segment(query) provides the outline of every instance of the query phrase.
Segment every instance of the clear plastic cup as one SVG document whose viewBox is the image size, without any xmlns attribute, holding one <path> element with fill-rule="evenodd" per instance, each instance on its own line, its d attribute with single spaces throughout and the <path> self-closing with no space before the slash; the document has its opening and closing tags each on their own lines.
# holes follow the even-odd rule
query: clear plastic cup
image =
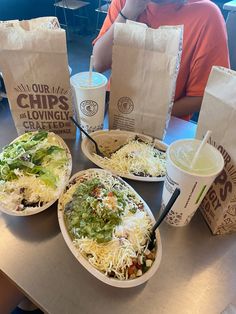
<svg viewBox="0 0 236 314">
<path fill-rule="evenodd" d="M 191 162 L 197 149 L 201 142 L 201 141 L 193 139 L 185 139 L 173 142 L 167 149 L 167 172 L 164 184 L 162 199 L 162 206 L 164 207 L 168 202 L 172 194 L 176 187 L 180 188 L 180 195 L 165 219 L 166 222 L 174 226 L 184 226 L 188 224 L 196 211 L 211 185 L 216 177 L 222 170 L 224 166 L 224 159 L 220 152 L 213 146 L 207 143 L 203 148 L 198 159 L 192 169 L 190 166 Z"/>
<path fill-rule="evenodd" d="M 105 98 L 107 82 L 107 78 L 103 75 L 96 72 L 92 72 L 91 81 L 89 81 L 89 71 L 83 72 L 73 75 L 70 79 L 72 88 L 73 98 L 74 103 L 78 120 L 82 128 L 89 133 L 93 132 L 97 130 L 103 129 L 104 116 L 105 106 Z"/>
</svg>

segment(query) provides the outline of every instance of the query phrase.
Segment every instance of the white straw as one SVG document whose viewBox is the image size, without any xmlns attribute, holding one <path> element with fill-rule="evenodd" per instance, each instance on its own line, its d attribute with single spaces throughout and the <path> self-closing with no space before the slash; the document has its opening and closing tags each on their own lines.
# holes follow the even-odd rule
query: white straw
<svg viewBox="0 0 236 314">
<path fill-rule="evenodd" d="M 94 58 L 92 54 L 90 57 L 89 75 L 89 85 L 91 85 L 92 78 L 93 64 L 93 58 Z"/>
<path fill-rule="evenodd" d="M 201 152 L 203 148 L 207 142 L 209 138 L 212 133 L 212 131 L 208 130 L 203 139 L 197 150 L 191 163 L 190 166 L 191 170 L 193 168 L 197 160 L 198 159 Z"/>
</svg>

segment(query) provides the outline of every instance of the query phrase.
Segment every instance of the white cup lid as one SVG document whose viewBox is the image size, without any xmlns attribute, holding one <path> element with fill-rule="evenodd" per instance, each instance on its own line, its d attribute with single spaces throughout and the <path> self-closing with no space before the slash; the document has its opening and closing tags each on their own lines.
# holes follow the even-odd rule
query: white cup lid
<svg viewBox="0 0 236 314">
<path fill-rule="evenodd" d="M 92 72 L 91 82 L 89 84 L 89 73 L 88 71 L 86 72 L 81 72 L 76 74 L 72 76 L 70 80 L 72 85 L 73 85 L 80 88 L 86 88 L 84 89 L 91 88 L 96 88 L 101 87 L 107 84 L 107 79 L 103 74 L 96 72 Z"/>
</svg>

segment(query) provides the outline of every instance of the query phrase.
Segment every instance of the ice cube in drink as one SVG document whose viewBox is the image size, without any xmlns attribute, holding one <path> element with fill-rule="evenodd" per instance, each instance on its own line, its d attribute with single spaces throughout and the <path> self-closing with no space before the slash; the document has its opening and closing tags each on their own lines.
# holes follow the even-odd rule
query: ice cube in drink
<svg viewBox="0 0 236 314">
<path fill-rule="evenodd" d="M 171 147 L 169 152 L 171 160 L 179 167 L 184 170 L 188 172 L 193 174 L 204 175 L 210 175 L 215 172 L 216 172 L 219 167 L 219 163 L 222 162 L 221 157 L 219 161 L 218 153 L 216 156 L 214 147 L 210 145 L 205 145 L 202 150 L 193 168 L 190 167 L 191 163 L 200 144 L 200 141 L 192 140 L 187 140 L 189 141 L 182 142 L 181 145 L 175 145 Z"/>
</svg>

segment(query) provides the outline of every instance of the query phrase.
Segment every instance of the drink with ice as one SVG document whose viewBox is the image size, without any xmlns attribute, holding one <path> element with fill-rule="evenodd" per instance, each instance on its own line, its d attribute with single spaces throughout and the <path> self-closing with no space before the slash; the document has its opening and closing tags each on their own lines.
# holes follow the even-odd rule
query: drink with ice
<svg viewBox="0 0 236 314">
<path fill-rule="evenodd" d="M 187 139 L 174 142 L 170 145 L 167 151 L 167 172 L 163 192 L 163 206 L 166 205 L 171 195 L 176 187 L 180 187 L 181 193 L 178 199 L 172 208 L 166 219 L 169 224 L 176 226 L 183 226 L 188 224 L 214 180 L 216 176 L 220 173 L 223 168 L 224 162 L 223 158 L 219 151 L 209 144 L 206 144 L 203 148 L 198 158 L 192 167 L 192 161 L 201 142 L 199 140 L 191 139 Z"/>
<path fill-rule="evenodd" d="M 205 145 L 202 150 L 202 151 L 192 169 L 191 167 L 191 163 L 195 155 L 199 145 L 199 141 L 195 140 L 187 140 L 189 141 L 182 142 L 181 145 L 173 145 L 170 151 L 170 157 L 172 161 L 175 165 L 188 172 L 193 174 L 204 175 L 209 175 L 217 171 L 218 167 L 219 167 L 218 163 L 221 162 L 221 157 L 219 161 L 219 157 L 215 155 L 215 149 L 210 145 Z"/>
</svg>

